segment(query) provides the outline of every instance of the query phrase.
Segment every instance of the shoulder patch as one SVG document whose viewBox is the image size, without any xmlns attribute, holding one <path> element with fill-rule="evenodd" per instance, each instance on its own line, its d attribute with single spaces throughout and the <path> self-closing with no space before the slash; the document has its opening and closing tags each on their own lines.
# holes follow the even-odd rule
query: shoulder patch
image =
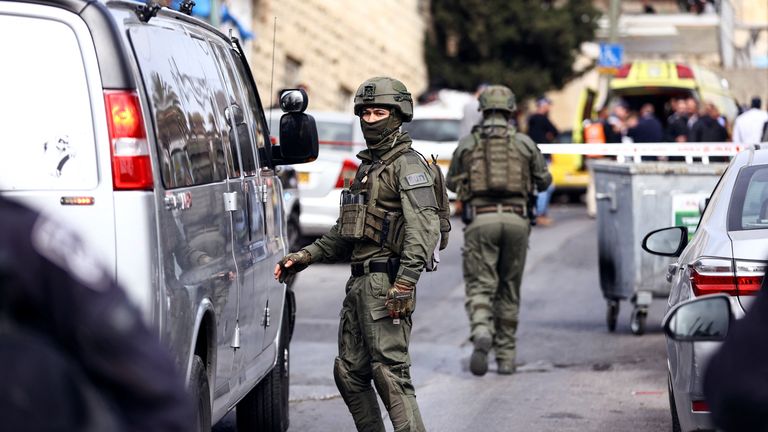
<svg viewBox="0 0 768 432">
<path fill-rule="evenodd" d="M 426 173 L 420 172 L 421 173 L 416 173 L 408 175 L 405 178 L 409 186 L 414 186 L 420 184 L 429 183 L 428 176 L 427 178 Z"/>
</svg>

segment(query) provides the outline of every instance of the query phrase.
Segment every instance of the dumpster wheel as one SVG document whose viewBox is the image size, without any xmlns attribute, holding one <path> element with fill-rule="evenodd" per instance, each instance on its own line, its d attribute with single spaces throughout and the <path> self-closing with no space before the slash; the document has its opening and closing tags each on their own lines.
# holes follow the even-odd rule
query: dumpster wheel
<svg viewBox="0 0 768 432">
<path fill-rule="evenodd" d="M 643 308 L 634 308 L 631 317 L 630 326 L 632 333 L 638 336 L 643 335 L 645 331 L 647 316 L 647 309 Z"/>
<path fill-rule="evenodd" d="M 616 328 L 617 319 L 619 312 L 619 302 L 616 300 L 608 300 L 607 303 L 606 321 L 609 332 L 614 332 Z"/>
</svg>

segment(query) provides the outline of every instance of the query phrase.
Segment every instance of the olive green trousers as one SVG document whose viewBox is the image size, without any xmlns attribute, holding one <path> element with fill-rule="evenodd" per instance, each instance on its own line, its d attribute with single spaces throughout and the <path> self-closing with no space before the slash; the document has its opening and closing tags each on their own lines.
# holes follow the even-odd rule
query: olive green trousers
<svg viewBox="0 0 768 432">
<path fill-rule="evenodd" d="M 514 213 L 490 213 L 479 215 L 464 229 L 463 267 L 466 295 L 466 308 L 470 323 L 472 337 L 489 331 L 493 338 L 493 347 L 497 362 L 515 362 L 516 335 L 520 298 L 520 287 L 526 258 L 530 228 L 529 221 Z"/>
<path fill-rule="evenodd" d="M 384 432 L 385 428 L 376 395 L 376 391 L 384 403 L 396 432 L 420 432 L 425 430 L 416 400 L 415 391 L 410 378 L 410 360 L 408 349 L 412 323 L 410 318 L 395 320 L 389 317 L 385 304 L 387 291 L 390 287 L 388 276 L 383 273 L 371 273 L 363 276 L 350 278 L 346 287 L 346 296 L 343 303 L 339 328 L 339 354 L 334 363 L 334 376 L 336 384 L 351 413 L 358 431 L 373 432 Z"/>
</svg>

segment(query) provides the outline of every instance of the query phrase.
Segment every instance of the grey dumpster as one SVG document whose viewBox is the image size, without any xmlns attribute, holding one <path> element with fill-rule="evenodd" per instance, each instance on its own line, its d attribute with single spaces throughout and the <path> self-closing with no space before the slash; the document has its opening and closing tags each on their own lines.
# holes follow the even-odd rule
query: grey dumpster
<svg viewBox="0 0 768 432">
<path fill-rule="evenodd" d="M 634 335 L 644 334 L 648 308 L 653 297 L 668 297 L 669 285 L 665 278 L 670 262 L 669 258 L 654 256 L 642 251 L 641 242 L 645 234 L 653 230 L 670 226 L 688 226 L 692 235 L 700 217 L 699 205 L 710 195 L 727 164 L 690 164 L 670 162 L 619 163 L 610 161 L 596 160 L 590 164 L 594 176 L 597 206 L 599 270 L 601 290 L 607 303 L 606 320 L 609 331 L 615 330 L 620 300 L 629 300 L 633 305 L 630 327 Z"/>
</svg>

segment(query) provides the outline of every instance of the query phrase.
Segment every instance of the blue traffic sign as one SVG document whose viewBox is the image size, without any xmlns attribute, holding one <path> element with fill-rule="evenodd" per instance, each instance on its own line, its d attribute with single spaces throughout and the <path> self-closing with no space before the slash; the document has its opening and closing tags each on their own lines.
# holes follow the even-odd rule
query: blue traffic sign
<svg viewBox="0 0 768 432">
<path fill-rule="evenodd" d="M 619 44 L 600 43 L 600 53 L 597 66 L 605 68 L 619 68 L 623 62 L 623 45 Z"/>
</svg>

